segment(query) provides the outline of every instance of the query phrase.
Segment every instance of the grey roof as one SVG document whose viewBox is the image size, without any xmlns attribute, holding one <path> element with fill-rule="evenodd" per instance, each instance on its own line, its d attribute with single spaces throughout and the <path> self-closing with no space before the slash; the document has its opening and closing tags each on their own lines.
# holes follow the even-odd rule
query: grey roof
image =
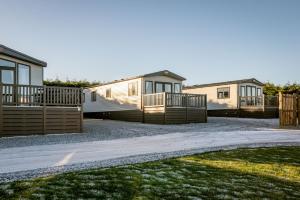
<svg viewBox="0 0 300 200">
<path fill-rule="evenodd" d="M 153 72 L 155 73 L 150 73 L 146 74 L 133 77 L 131 77 L 123 79 L 113 81 L 101 84 L 96 86 L 91 86 L 94 87 L 106 85 L 112 84 L 116 83 L 130 80 L 140 78 L 146 77 L 161 76 L 166 76 L 182 81 L 186 80 L 185 78 L 172 72 L 168 70 L 161 70 L 163 71 Z"/>
<path fill-rule="evenodd" d="M 160 76 L 166 76 L 179 80 L 183 81 L 187 79 L 183 77 L 168 70 L 163 70 L 161 71 L 160 71 L 152 73 L 142 75 L 141 77 L 145 77 Z"/>
<path fill-rule="evenodd" d="M 14 50 L 10 48 L 0 44 L 0 54 L 1 54 L 15 58 L 21 60 L 26 61 L 30 63 L 34 64 L 44 67 L 48 66 L 47 65 L 47 63 L 45 62 L 32 57 L 18 51 Z"/>
<path fill-rule="evenodd" d="M 258 85 L 263 86 L 265 85 L 261 82 L 254 78 L 249 78 L 251 79 L 244 79 L 231 81 L 221 82 L 214 83 L 204 84 L 189 86 L 185 86 L 184 89 L 188 89 L 199 88 L 215 86 L 226 85 L 233 84 L 250 83 L 256 84 Z"/>
</svg>

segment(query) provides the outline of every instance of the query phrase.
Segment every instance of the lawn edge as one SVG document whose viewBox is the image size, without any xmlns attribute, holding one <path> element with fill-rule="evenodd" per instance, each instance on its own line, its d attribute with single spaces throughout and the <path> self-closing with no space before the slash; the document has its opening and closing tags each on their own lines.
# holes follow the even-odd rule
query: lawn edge
<svg viewBox="0 0 300 200">
<path fill-rule="evenodd" d="M 190 155 L 223 150 L 232 150 L 240 148 L 248 148 L 271 147 L 279 147 L 296 146 L 300 146 L 300 142 L 270 142 L 266 143 L 254 143 L 238 144 L 219 146 L 200 148 L 188 149 L 177 151 L 167 152 L 161 153 L 141 154 L 137 155 L 105 160 L 97 161 L 82 163 L 78 163 L 70 165 L 59 166 L 59 167 L 42 168 L 31 170 L 7 173 L 0 173 L 0 183 L 11 182 L 19 180 L 24 180 L 53 175 L 62 174 L 62 173 L 78 171 L 90 169 L 101 168 L 113 167 L 131 164 L 135 164 L 160 160 L 164 159 L 173 158 Z"/>
</svg>

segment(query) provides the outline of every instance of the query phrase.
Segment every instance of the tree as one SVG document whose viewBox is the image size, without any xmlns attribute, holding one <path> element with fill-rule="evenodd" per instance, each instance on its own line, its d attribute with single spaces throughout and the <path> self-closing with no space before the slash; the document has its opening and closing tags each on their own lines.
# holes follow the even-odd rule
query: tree
<svg viewBox="0 0 300 200">
<path fill-rule="evenodd" d="M 300 84 L 295 83 L 291 84 L 286 84 L 283 86 L 272 84 L 274 83 L 266 82 L 264 88 L 264 94 L 268 95 L 272 95 L 273 96 L 281 92 L 289 94 L 297 93 L 300 94 Z"/>
</svg>

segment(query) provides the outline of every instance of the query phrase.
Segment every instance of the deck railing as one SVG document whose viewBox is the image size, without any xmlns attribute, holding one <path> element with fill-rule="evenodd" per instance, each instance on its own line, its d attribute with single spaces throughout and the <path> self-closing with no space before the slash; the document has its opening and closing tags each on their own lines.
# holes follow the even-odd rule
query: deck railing
<svg viewBox="0 0 300 200">
<path fill-rule="evenodd" d="M 278 107 L 278 97 L 276 96 L 260 95 L 262 96 L 249 96 L 239 97 L 240 107 Z"/>
<path fill-rule="evenodd" d="M 19 106 L 68 106 L 73 107 L 82 105 L 82 92 L 81 88 L 60 87 L 44 86 L 15 85 L 11 84 L 0 84 L 0 104 L 4 105 Z"/>
<path fill-rule="evenodd" d="M 207 105 L 206 99 L 206 95 L 194 94 L 174 93 L 156 93 L 152 94 L 148 94 L 144 95 L 143 100 L 143 105 L 146 107 L 162 106 L 171 107 L 192 107 L 199 108 L 206 107 Z"/>
</svg>

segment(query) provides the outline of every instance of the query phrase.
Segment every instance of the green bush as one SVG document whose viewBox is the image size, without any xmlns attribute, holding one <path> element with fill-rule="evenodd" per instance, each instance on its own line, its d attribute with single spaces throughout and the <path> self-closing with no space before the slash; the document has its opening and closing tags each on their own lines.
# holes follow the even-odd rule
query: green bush
<svg viewBox="0 0 300 200">
<path fill-rule="evenodd" d="M 44 81 L 44 85 L 48 86 L 52 86 L 67 87 L 79 87 L 77 88 L 84 87 L 82 88 L 87 87 L 98 85 L 102 84 L 100 83 L 102 82 L 95 82 L 97 81 L 90 82 L 86 80 L 78 80 L 80 81 L 74 80 L 70 80 L 62 81 L 58 79 L 52 80 L 53 79 L 48 79 Z"/>
</svg>

